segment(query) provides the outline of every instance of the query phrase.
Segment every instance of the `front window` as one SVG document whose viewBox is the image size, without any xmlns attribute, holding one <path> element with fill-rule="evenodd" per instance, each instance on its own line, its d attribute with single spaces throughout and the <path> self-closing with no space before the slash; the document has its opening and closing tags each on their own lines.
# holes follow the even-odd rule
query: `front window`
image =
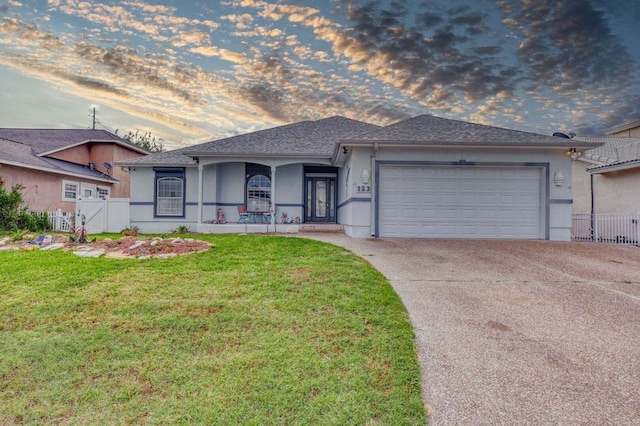
<svg viewBox="0 0 640 426">
<path fill-rule="evenodd" d="M 157 217 L 184 217 L 184 207 L 185 203 L 184 196 L 184 187 L 185 183 L 184 174 L 184 169 L 163 169 L 161 170 L 156 170 L 156 189 L 155 212 Z"/>
<path fill-rule="evenodd" d="M 270 207 L 271 199 L 271 181 L 266 175 L 253 175 L 247 183 L 247 208 L 249 212 L 268 212 Z"/>
</svg>

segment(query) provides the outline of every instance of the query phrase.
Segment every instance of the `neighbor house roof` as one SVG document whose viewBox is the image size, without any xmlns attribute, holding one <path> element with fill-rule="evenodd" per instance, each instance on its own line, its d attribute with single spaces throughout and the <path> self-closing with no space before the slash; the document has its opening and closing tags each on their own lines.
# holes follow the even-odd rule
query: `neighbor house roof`
<svg viewBox="0 0 640 426">
<path fill-rule="evenodd" d="M 186 165 L 196 164 L 192 157 L 221 156 L 240 156 L 263 157 L 283 156 L 288 157 L 322 157 L 331 158 L 337 139 L 352 137 L 379 127 L 374 125 L 338 116 L 329 118 L 313 121 L 305 121 L 212 141 L 181 149 L 119 162 L 117 164 L 122 166 L 175 164 Z"/>
<path fill-rule="evenodd" d="M 33 149 L 34 154 L 39 155 L 46 155 L 75 146 L 90 142 L 97 143 L 114 143 L 123 146 L 140 153 L 147 154 L 148 152 L 136 145 L 106 130 L 78 129 L 39 129 L 17 128 L 0 128 L 0 139 L 27 144 Z"/>
<path fill-rule="evenodd" d="M 50 154 L 86 143 L 114 143 L 142 153 L 148 152 L 107 131 L 101 130 L 69 129 L 30 129 L 0 128 L 0 163 L 8 164 L 21 167 L 80 177 L 84 177 L 109 182 L 116 182 L 118 181 L 86 166 L 48 157 Z"/>
<path fill-rule="evenodd" d="M 362 134 L 353 139 L 339 141 L 344 144 L 370 143 L 375 142 L 389 144 L 406 145 L 469 146 L 541 147 L 570 147 L 579 149 L 596 147 L 598 143 L 575 141 L 565 138 L 544 135 L 484 125 L 465 122 L 457 120 L 441 118 L 430 115 L 421 115 Z"/>
<path fill-rule="evenodd" d="M 585 136 L 577 136 L 572 139 L 589 142 L 597 142 L 602 145 L 582 153 L 579 159 L 594 164 L 588 170 L 592 172 L 602 173 L 617 170 L 640 167 L 640 138 L 605 136 L 607 137 Z"/>
<path fill-rule="evenodd" d="M 639 118 L 635 118 L 617 125 L 613 126 L 609 128 L 605 129 L 605 132 L 610 135 L 614 133 L 616 133 L 631 129 L 638 127 L 640 127 L 640 116 Z"/>
</svg>

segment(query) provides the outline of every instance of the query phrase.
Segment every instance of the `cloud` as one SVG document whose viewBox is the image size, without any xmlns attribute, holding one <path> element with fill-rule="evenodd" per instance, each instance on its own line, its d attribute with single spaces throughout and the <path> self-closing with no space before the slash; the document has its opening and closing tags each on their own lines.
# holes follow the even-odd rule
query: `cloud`
<svg viewBox="0 0 640 426">
<path fill-rule="evenodd" d="M 190 52 L 210 57 L 219 57 L 228 61 L 240 64 L 245 64 L 249 62 L 248 58 L 244 54 L 230 51 L 226 49 L 222 49 L 214 46 L 199 46 L 201 47 L 190 48 L 189 50 Z"/>
<path fill-rule="evenodd" d="M 621 87 L 629 85 L 629 69 L 634 65 L 628 53 L 618 38 L 613 35 L 603 11 L 594 8 L 592 2 L 585 0 L 577 0 L 569 2 L 524 2 L 521 7 L 501 5 L 507 16 L 505 23 L 513 30 L 523 35 L 518 51 L 519 60 L 528 68 L 527 76 L 533 84 L 542 84 L 552 88 L 558 94 L 569 96 L 576 90 L 583 87 L 597 88 L 614 86 Z"/>
<path fill-rule="evenodd" d="M 177 124 L 175 128 L 194 133 L 236 131 L 337 114 L 382 124 L 424 111 L 474 121 L 523 123 L 536 116 L 552 122 L 569 111 L 576 127 L 595 119 L 605 121 L 608 112 L 624 117 L 639 109 L 633 59 L 616 32 L 623 28 L 634 28 L 630 17 L 639 13 L 625 1 L 497 0 L 493 2 L 441 2 L 433 0 L 336 0 L 308 8 L 292 1 L 228 0 L 211 5 L 153 4 L 140 0 L 85 2 L 74 0 L 48 0 L 47 14 L 58 20 L 64 13 L 66 23 L 57 26 L 26 12 L 0 17 L 0 63 L 55 82 L 55 86 L 90 99 L 94 98 L 142 118 Z"/>
</svg>

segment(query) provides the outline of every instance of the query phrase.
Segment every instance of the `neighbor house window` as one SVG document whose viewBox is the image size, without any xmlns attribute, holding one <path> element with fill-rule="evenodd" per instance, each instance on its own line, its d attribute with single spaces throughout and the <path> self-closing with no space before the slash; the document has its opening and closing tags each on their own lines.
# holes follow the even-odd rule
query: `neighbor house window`
<svg viewBox="0 0 640 426">
<path fill-rule="evenodd" d="M 247 210 L 251 212 L 268 212 L 270 207 L 271 199 L 271 181 L 266 175 L 254 175 L 247 181 Z"/>
<path fill-rule="evenodd" d="M 79 186 L 78 182 L 64 181 L 62 183 L 62 201 L 76 201 L 78 193 Z"/>
<path fill-rule="evenodd" d="M 184 192 L 185 184 L 184 169 L 164 168 L 155 168 L 156 175 L 155 180 L 156 184 L 155 215 L 159 217 L 184 217 Z"/>
<path fill-rule="evenodd" d="M 98 197 L 103 199 L 105 198 L 109 198 L 109 188 L 107 187 L 99 187 L 98 185 L 96 192 L 97 190 L 97 195 Z"/>
</svg>

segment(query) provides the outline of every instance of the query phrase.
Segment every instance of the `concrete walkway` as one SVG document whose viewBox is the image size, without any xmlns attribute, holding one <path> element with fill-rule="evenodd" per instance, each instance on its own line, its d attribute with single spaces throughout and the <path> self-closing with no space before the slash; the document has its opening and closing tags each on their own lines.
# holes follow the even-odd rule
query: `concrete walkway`
<svg viewBox="0 0 640 426">
<path fill-rule="evenodd" d="M 308 234 L 307 237 L 343 246 L 366 259 L 387 277 L 407 308 L 416 333 L 416 342 L 422 373 L 424 398 L 430 410 L 429 422 L 433 425 L 511 425 L 515 424 L 592 425 L 640 425 L 640 248 L 584 243 L 563 243 L 543 241 L 473 241 L 374 239 L 353 239 L 341 234 Z"/>
</svg>

